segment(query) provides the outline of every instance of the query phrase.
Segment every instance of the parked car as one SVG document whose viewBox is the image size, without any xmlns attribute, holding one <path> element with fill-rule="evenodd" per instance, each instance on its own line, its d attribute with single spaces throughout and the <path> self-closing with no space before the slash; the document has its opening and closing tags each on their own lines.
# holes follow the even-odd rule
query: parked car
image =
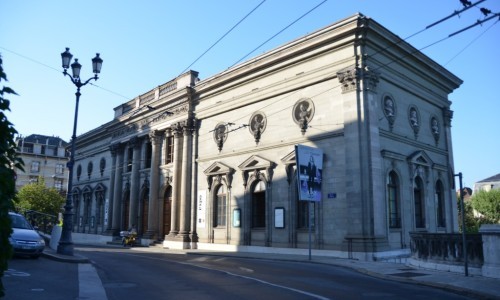
<svg viewBox="0 0 500 300">
<path fill-rule="evenodd" d="M 45 247 L 45 241 L 40 235 L 31 225 L 26 219 L 25 217 L 17 213 L 9 212 L 9 216 L 11 220 L 11 223 L 13 231 L 10 237 L 9 236 L 9 241 L 13 248 L 15 255 L 27 255 L 33 258 L 38 258 L 42 254 Z"/>
</svg>

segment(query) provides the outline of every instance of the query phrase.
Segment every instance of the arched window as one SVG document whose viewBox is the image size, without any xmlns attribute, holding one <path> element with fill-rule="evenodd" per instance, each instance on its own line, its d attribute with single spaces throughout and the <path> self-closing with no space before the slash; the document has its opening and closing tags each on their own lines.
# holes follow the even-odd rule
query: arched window
<svg viewBox="0 0 500 300">
<path fill-rule="evenodd" d="M 224 185 L 220 185 L 215 196 L 214 203 L 214 227 L 224 227 L 226 226 L 226 222 L 227 216 L 226 218 L 227 195 L 226 188 Z"/>
<path fill-rule="evenodd" d="M 401 226 L 400 204 L 399 191 L 399 182 L 397 174 L 393 170 L 389 174 L 387 186 L 388 213 L 389 215 L 389 228 L 400 228 Z"/>
<path fill-rule="evenodd" d="M 421 178 L 416 176 L 415 180 L 414 191 L 415 216 L 415 224 L 416 228 L 425 228 L 425 203 L 424 199 L 423 183 Z"/>
<path fill-rule="evenodd" d="M 446 227 L 445 208 L 444 195 L 444 191 L 442 182 L 439 179 L 436 183 L 435 192 L 435 200 L 437 212 L 437 226 L 440 227 Z"/>
<path fill-rule="evenodd" d="M 252 219 L 251 228 L 261 228 L 266 227 L 265 217 L 266 213 L 266 192 L 265 194 L 266 189 L 265 184 L 262 180 L 256 183 L 256 184 L 253 190 L 252 199 Z"/>
</svg>

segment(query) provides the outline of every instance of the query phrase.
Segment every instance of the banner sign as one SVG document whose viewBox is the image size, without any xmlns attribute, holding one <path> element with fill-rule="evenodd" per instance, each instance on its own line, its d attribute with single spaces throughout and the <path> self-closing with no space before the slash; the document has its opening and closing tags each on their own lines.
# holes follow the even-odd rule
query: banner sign
<svg viewBox="0 0 500 300">
<path fill-rule="evenodd" d="M 317 148 L 300 145 L 295 145 L 295 153 L 297 168 L 297 179 L 299 200 L 304 201 L 313 201 L 320 202 L 322 197 L 321 191 L 322 181 L 323 150 Z"/>
<path fill-rule="evenodd" d="M 199 191 L 198 191 L 197 212 L 197 227 L 200 228 L 205 228 L 206 226 L 206 222 L 205 218 L 206 214 L 206 201 L 207 195 L 206 190 L 201 190 Z"/>
</svg>

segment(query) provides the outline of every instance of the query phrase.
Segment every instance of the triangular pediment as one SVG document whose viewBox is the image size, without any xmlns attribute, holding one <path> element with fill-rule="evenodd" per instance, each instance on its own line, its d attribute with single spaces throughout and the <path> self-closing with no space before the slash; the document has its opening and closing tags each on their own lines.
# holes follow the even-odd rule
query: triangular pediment
<svg viewBox="0 0 500 300">
<path fill-rule="evenodd" d="M 212 175 L 226 174 L 231 173 L 235 170 L 234 169 L 220 162 L 214 162 L 213 164 L 204 171 L 204 174 L 208 176 Z"/>
<path fill-rule="evenodd" d="M 428 166 L 432 166 L 433 164 L 432 160 L 430 158 L 426 153 L 425 151 L 419 150 L 410 155 L 407 159 L 409 162 L 414 164 Z"/>
<path fill-rule="evenodd" d="M 285 165 L 296 164 L 296 155 L 295 150 L 294 150 L 282 158 L 281 160 Z"/>
<path fill-rule="evenodd" d="M 269 168 L 274 166 L 273 162 L 258 155 L 253 155 L 247 159 L 241 164 L 238 166 L 240 170 L 244 170 L 242 171 L 249 170 L 262 169 Z"/>
</svg>

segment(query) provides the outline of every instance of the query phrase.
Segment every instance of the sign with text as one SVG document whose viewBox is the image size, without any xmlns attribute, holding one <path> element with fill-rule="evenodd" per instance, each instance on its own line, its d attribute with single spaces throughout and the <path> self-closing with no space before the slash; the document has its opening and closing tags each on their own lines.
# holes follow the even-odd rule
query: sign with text
<svg viewBox="0 0 500 300">
<path fill-rule="evenodd" d="M 320 202 L 322 197 L 321 191 L 322 183 L 323 155 L 323 151 L 317 148 L 301 145 L 295 145 L 295 153 L 297 169 L 297 179 L 299 200 L 304 201 L 313 201 Z"/>
<path fill-rule="evenodd" d="M 205 228 L 206 226 L 206 219 L 205 221 L 206 213 L 206 201 L 207 195 L 206 190 L 201 190 L 199 191 L 198 191 L 197 212 L 197 227 L 200 228 Z"/>
</svg>

